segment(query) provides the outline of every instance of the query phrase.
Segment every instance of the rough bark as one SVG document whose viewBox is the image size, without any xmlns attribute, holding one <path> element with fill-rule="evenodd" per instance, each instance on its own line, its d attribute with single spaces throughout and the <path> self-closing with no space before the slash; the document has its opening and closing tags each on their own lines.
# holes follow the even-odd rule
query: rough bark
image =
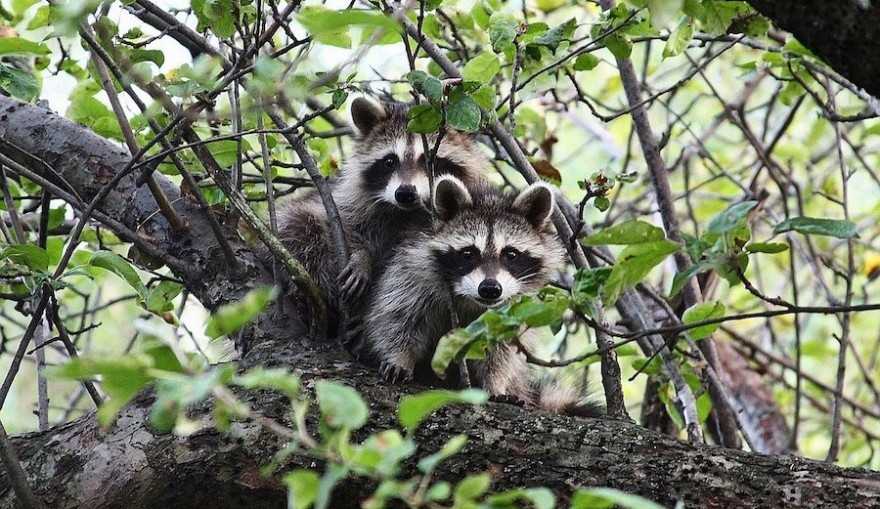
<svg viewBox="0 0 880 509">
<path fill-rule="evenodd" d="M 867 508 L 880 506 L 880 473 L 859 469 L 847 469 L 796 457 L 763 455 L 710 447 L 696 447 L 631 424 L 607 420 L 580 419 L 536 413 L 505 404 L 489 404 L 482 408 L 459 406 L 443 410 L 421 425 L 417 438 L 420 456 L 436 451 L 451 436 L 463 433 L 471 438 L 462 453 L 442 465 L 435 478 L 457 481 L 470 473 L 487 470 L 495 474 L 494 489 L 547 486 L 559 496 L 561 508 L 576 486 L 609 486 L 646 496 L 670 507 L 682 500 L 686 507 L 751 508 Z M 237 422 L 226 436 L 213 430 L 203 408 L 193 415 L 205 425 L 188 437 L 158 433 L 146 425 L 151 399 L 147 394 L 125 409 L 115 426 L 102 431 L 90 416 L 47 432 L 16 437 L 15 444 L 38 495 L 52 508 L 173 507 L 284 507 L 284 493 L 278 476 L 263 478 L 258 471 L 282 445 L 278 439 L 250 422 Z M 275 362 L 297 366 L 307 387 L 318 377 L 331 376 L 357 388 L 371 404 L 372 415 L 365 431 L 397 427 L 394 410 L 400 389 L 379 382 L 373 372 L 344 362 L 333 351 L 311 352 L 267 341 L 253 349 L 250 362 Z M 331 507 L 354 508 L 371 493 L 372 485 L 355 478 L 342 484 Z M 287 409 L 284 397 L 260 391 L 244 397 L 253 408 L 270 417 L 283 418 Z M 16 507 L 8 478 L 0 474 L 0 507 Z M 289 467 L 315 466 L 312 459 L 294 455 Z M 411 463 L 407 473 L 415 473 Z"/>
<path fill-rule="evenodd" d="M 880 10 L 874 1 L 870 7 L 861 7 L 861 2 L 854 0 L 747 0 L 757 11 L 774 21 L 776 25 L 790 32 L 802 43 L 840 74 L 875 97 L 880 97 L 880 39 L 876 35 L 880 20 Z"/>
</svg>

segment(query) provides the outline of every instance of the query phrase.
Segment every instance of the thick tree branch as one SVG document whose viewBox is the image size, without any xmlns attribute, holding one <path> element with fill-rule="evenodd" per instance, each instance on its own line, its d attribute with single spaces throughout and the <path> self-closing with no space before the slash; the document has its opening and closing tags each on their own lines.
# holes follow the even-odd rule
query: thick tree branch
<svg viewBox="0 0 880 509">
<path fill-rule="evenodd" d="M 520 486 L 547 486 L 557 494 L 561 508 L 576 486 L 609 486 L 643 495 L 670 507 L 681 500 L 686 507 L 838 508 L 870 508 L 880 503 L 880 473 L 859 469 L 845 469 L 815 461 L 690 445 L 621 421 L 580 419 L 530 412 L 510 405 L 490 404 L 481 409 L 465 406 L 445 409 L 424 423 L 417 434 L 419 457 L 436 451 L 453 435 L 465 433 L 470 440 L 461 454 L 441 465 L 436 477 L 454 481 L 476 471 L 489 470 L 495 474 L 494 491 Z M 283 445 L 283 440 L 252 422 L 235 422 L 227 435 L 212 429 L 207 404 L 195 410 L 191 417 L 201 424 L 189 437 L 158 433 L 147 424 L 152 395 L 147 394 L 125 409 L 115 425 L 103 431 L 90 416 L 47 432 L 26 435 L 13 440 L 37 496 L 55 508 L 88 507 L 92 509 L 123 506 L 149 508 L 180 507 L 285 507 L 284 491 L 278 474 L 264 479 L 258 472 Z M 365 432 L 398 427 L 395 410 L 400 388 L 376 382 L 374 373 L 339 360 L 337 352 L 308 350 L 282 342 L 265 342 L 255 347 L 247 361 L 298 366 L 305 388 L 329 374 L 359 390 L 371 404 L 371 421 L 355 436 L 362 440 Z M 252 410 L 272 419 L 283 419 L 288 413 L 287 401 L 281 395 L 262 392 L 242 396 Z M 341 484 L 330 507 L 355 509 L 376 487 L 360 479 L 351 479 Z M 0 506 L 13 507 L 9 477 L 0 473 Z M 293 454 L 285 468 L 315 467 L 311 457 Z M 409 463 L 406 474 L 415 474 L 415 464 Z"/>
</svg>

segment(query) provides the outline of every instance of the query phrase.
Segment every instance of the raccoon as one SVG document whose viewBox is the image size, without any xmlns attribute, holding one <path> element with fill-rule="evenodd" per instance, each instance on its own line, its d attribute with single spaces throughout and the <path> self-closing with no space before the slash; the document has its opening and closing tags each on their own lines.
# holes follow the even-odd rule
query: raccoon
<svg viewBox="0 0 880 509">
<path fill-rule="evenodd" d="M 332 183 L 332 194 L 340 215 L 349 245 L 350 258 L 340 271 L 331 255 L 328 219 L 320 198 L 315 191 L 290 200 L 279 207 L 278 236 L 285 246 L 307 269 L 323 292 L 333 313 L 336 303 L 343 299 L 352 306 L 358 307 L 358 299 L 369 286 L 374 272 L 381 270 L 381 259 L 401 241 L 406 232 L 430 227 L 431 218 L 428 208 L 430 197 L 430 177 L 421 136 L 412 133 L 407 129 L 409 104 L 381 102 L 363 95 L 353 100 L 350 109 L 355 139 L 351 154 L 343 163 L 340 178 Z M 469 185 L 479 185 L 484 182 L 488 161 L 472 135 L 452 130 L 427 136 L 429 149 L 437 148 L 433 166 L 434 175 L 452 175 Z"/>
<path fill-rule="evenodd" d="M 513 197 L 487 187 L 468 187 L 456 178 L 446 176 L 437 181 L 433 198 L 436 220 L 432 228 L 403 241 L 395 251 L 384 274 L 377 282 L 370 296 L 371 307 L 364 313 L 363 339 L 366 348 L 375 355 L 382 379 L 394 382 L 418 378 L 431 371 L 428 364 L 440 337 L 455 327 L 472 321 L 487 309 L 499 307 L 512 297 L 539 290 L 564 263 L 564 249 L 549 226 L 553 205 L 553 193 L 547 185 L 533 184 Z M 536 402 L 526 359 L 513 346 L 501 345 L 482 361 L 474 363 L 471 370 L 472 382 L 488 391 L 494 399 L 513 402 Z"/>
</svg>

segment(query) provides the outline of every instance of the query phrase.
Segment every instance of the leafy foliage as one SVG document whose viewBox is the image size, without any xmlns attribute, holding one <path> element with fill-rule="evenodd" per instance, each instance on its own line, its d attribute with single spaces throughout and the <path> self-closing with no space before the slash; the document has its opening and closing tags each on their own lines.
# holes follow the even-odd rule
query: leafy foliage
<svg viewBox="0 0 880 509">
<path fill-rule="evenodd" d="M 303 157 L 292 153 L 287 134 L 304 140 L 322 176 L 333 177 L 350 151 L 339 122 L 351 94 L 388 90 L 395 98 L 418 100 L 409 112 L 408 129 L 417 135 L 461 130 L 485 137 L 501 180 L 519 185 L 512 159 L 486 127 L 510 133 L 540 177 L 560 187 L 575 235 L 562 241 L 586 253 L 593 265 L 571 269 L 559 285 L 514 300 L 443 336 L 431 364 L 440 375 L 454 362 L 484 357 L 501 344 L 517 344 L 525 328 L 543 329 L 547 338 L 530 354 L 585 370 L 600 357 L 591 330 L 605 330 L 618 344 L 617 355 L 634 357 L 623 370 L 659 379 L 658 396 L 677 425 L 684 426 L 679 395 L 662 362 L 672 363 L 695 395 L 698 418 L 704 422 L 712 408 L 697 355 L 669 336 L 671 362 L 637 352 L 617 306 L 634 289 L 649 300 L 668 294 L 657 320 L 694 339 L 723 338 L 750 356 L 771 383 L 777 403 L 787 415 L 800 415 L 801 453 L 824 458 L 828 430 L 809 423 L 824 422 L 837 380 L 826 367 L 841 350 L 829 337 L 850 339 L 851 356 L 863 361 L 844 375 L 842 464 L 880 465 L 867 444 L 877 440 L 875 416 L 863 414 L 878 403 L 876 391 L 849 390 L 871 385 L 873 364 L 864 362 L 878 327 L 876 314 L 855 314 L 840 303 L 871 306 L 877 272 L 877 162 L 880 134 L 875 104 L 834 76 L 808 49 L 791 37 L 766 36 L 770 23 L 743 2 L 715 0 L 628 0 L 607 10 L 559 0 L 540 0 L 516 7 L 496 0 L 422 2 L 405 14 L 370 2 L 339 9 L 317 2 L 265 4 L 232 0 L 195 0 L 163 26 L 144 9 L 89 0 L 48 5 L 28 0 L 0 2 L 0 93 L 30 102 L 49 98 L 52 108 L 138 154 L 132 176 L 160 175 L 180 193 L 172 207 L 210 209 L 227 230 L 254 236 L 214 176 L 231 175 L 243 201 L 265 213 L 268 189 L 293 194 L 308 178 Z M 370 407 L 353 389 L 328 379 L 305 385 L 289 370 L 260 368 L 237 374 L 229 367 L 206 368 L 215 339 L 238 334 L 278 296 L 271 287 L 254 288 L 243 300 L 220 297 L 210 317 L 191 317 L 202 282 L 176 273 L 122 238 L 151 245 L 159 209 L 126 232 L 112 231 L 4 161 L 0 271 L 4 345 L 23 336 L 30 320 L 46 320 L 53 336 L 68 331 L 75 349 L 93 354 L 68 361 L 66 351 L 48 349 L 55 402 L 69 399 L 76 387 L 61 380 L 97 380 L 108 401 L 97 412 L 104 426 L 138 393 L 151 386 L 156 395 L 153 425 L 183 433 L 190 427 L 185 409 L 210 397 L 219 402 L 213 416 L 219 428 L 252 415 L 232 395 L 235 390 L 278 389 L 292 400 L 288 421 L 295 444 L 326 462 L 325 471 L 297 470 L 283 474 L 292 507 L 327 507 L 334 487 L 351 475 L 364 475 L 378 483 L 370 508 L 396 499 L 410 506 L 554 507 L 555 495 L 540 486 L 493 494 L 491 475 L 479 472 L 457 480 L 434 480 L 430 473 L 465 447 L 466 437 L 452 437 L 442 449 L 418 457 L 414 432 L 430 415 L 449 404 L 481 404 L 487 396 L 479 391 L 434 391 L 402 398 L 397 410 L 402 430 L 381 430 L 356 443 L 350 436 L 368 423 Z M 618 60 L 633 62 L 666 178 L 648 173 L 648 158 L 635 145 L 633 105 L 623 90 Z M 654 507 L 651 503 L 603 487 L 576 491 L 571 507 Z M 32 397 L 18 380 L 2 413 L 19 430 L 30 426 Z M 697 281 L 707 301 L 679 306 L 683 287 Z M 669 180 L 673 217 L 657 206 L 659 177 Z M 321 437 L 311 437 L 302 423 L 310 409 L 320 415 Z M 90 160 L 82 163 L 99 187 L 110 181 L 106 170 Z M 401 464 L 416 460 L 422 477 L 400 478 Z M 627 403 L 637 404 L 642 384 L 624 383 Z M 272 104 L 292 128 L 281 128 L 264 112 Z M 52 292 L 43 317 L 31 315 L 44 292 Z M 49 183 L 79 185 L 78 176 L 60 175 Z M 200 141 L 183 140 L 183 125 L 191 125 Z M 417 27 L 420 37 L 406 36 L 406 24 Z M 444 73 L 447 63 L 459 71 L 461 78 Z M 739 320 L 766 311 L 766 320 Z M 428 50 L 435 42 L 446 62 Z M 186 228 L 174 242 L 188 243 Z M 43 376 L 26 364 L 27 376 Z"/>
</svg>

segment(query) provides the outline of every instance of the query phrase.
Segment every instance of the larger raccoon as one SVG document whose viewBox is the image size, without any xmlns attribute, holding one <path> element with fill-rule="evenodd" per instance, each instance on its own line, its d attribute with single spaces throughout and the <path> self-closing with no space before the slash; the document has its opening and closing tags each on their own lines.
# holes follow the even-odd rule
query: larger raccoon
<svg viewBox="0 0 880 509">
<path fill-rule="evenodd" d="M 553 205 L 553 194 L 548 186 L 535 183 L 513 197 L 487 187 L 471 187 L 472 192 L 456 178 L 444 177 L 437 181 L 434 193 L 436 220 L 434 227 L 405 241 L 396 249 L 384 274 L 377 282 L 370 299 L 372 307 L 365 312 L 363 338 L 366 347 L 377 357 L 381 376 L 388 381 L 407 380 L 430 369 L 428 364 L 440 337 L 458 325 L 454 320 L 456 316 L 463 325 L 472 321 L 488 308 L 501 306 L 511 297 L 535 291 L 545 285 L 564 260 L 564 249 L 549 226 Z M 503 345 L 493 351 L 486 360 L 472 364 L 472 378 L 476 385 L 486 389 L 494 398 L 537 403 L 537 393 L 530 385 L 529 368 L 523 356 L 512 346 Z"/>
<path fill-rule="evenodd" d="M 379 260 L 401 241 L 403 233 L 411 227 L 427 228 L 431 220 L 427 207 L 430 197 L 430 178 L 421 136 L 411 133 L 407 127 L 409 106 L 401 103 L 381 102 L 365 97 L 359 97 L 352 101 L 350 108 L 355 140 L 351 155 L 344 162 L 339 179 L 332 184 L 332 195 L 339 211 L 352 256 L 340 272 L 331 254 L 328 219 L 319 196 L 312 192 L 288 201 L 279 208 L 278 237 L 295 258 L 303 264 L 325 295 L 332 310 L 340 297 L 351 304 L 368 287 Z M 453 175 L 469 185 L 478 185 L 484 180 L 488 161 L 471 135 L 455 131 L 445 131 L 437 144 L 437 134 L 427 136 L 429 149 L 438 146 L 433 166 L 434 175 Z"/>
</svg>

